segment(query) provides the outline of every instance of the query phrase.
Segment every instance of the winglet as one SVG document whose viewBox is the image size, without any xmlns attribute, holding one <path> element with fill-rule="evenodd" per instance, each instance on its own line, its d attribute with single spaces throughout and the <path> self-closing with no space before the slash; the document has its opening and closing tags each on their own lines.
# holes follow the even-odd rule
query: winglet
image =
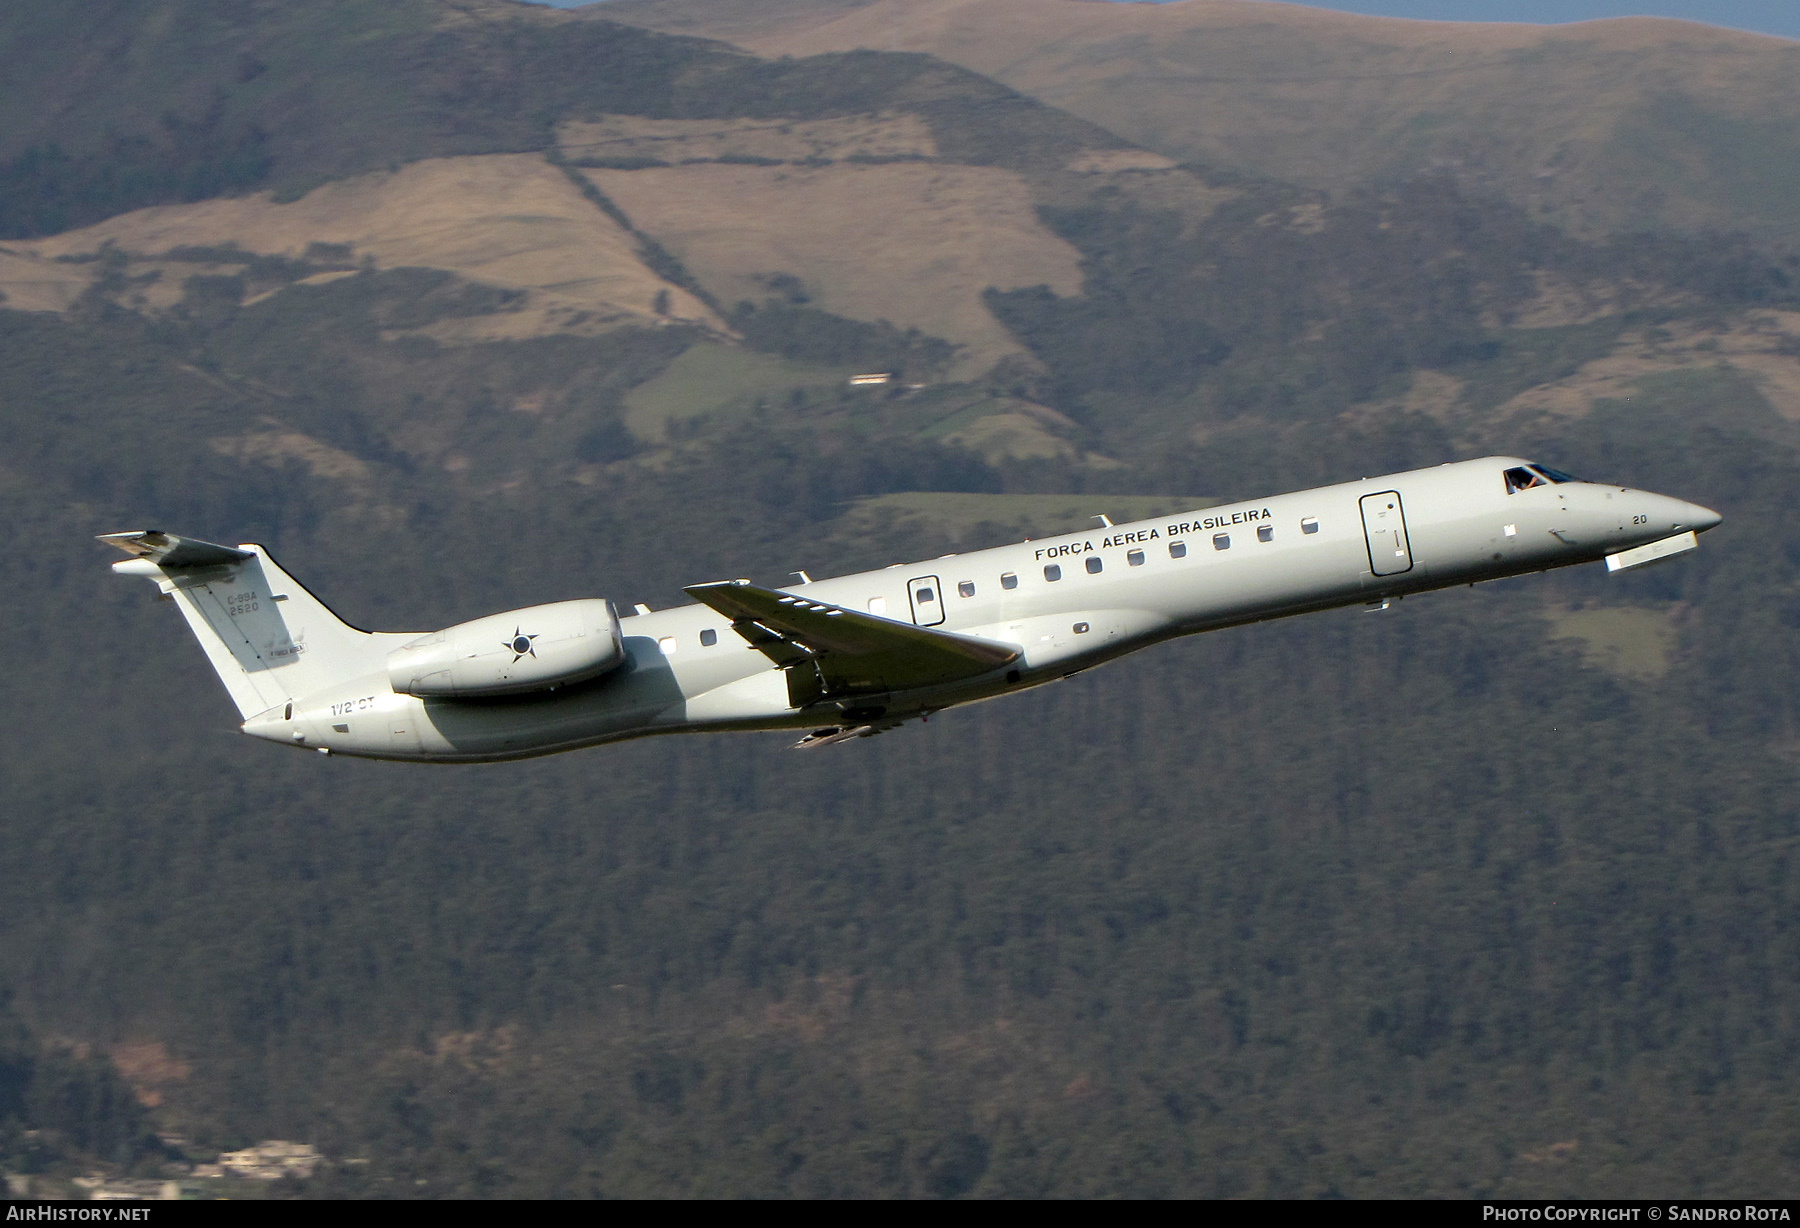
<svg viewBox="0 0 1800 1228">
<path fill-rule="evenodd" d="M 158 530 L 148 530 L 101 535 L 97 539 L 136 557 L 145 558 L 164 568 L 182 568 L 226 565 L 255 557 L 253 552 L 168 534 Z"/>
</svg>

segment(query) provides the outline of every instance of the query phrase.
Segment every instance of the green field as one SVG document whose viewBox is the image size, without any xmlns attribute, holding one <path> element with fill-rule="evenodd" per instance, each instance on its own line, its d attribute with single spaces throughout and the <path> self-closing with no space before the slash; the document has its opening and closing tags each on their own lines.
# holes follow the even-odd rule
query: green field
<svg viewBox="0 0 1800 1228">
<path fill-rule="evenodd" d="M 813 390 L 840 387 L 851 372 L 847 369 L 822 368 L 723 344 L 703 343 L 684 351 L 662 374 L 630 391 L 625 400 L 625 424 L 634 437 L 648 443 L 667 442 L 670 424 L 704 417 L 726 422 L 751 412 L 759 401 L 777 404 L 796 389 Z"/>
<path fill-rule="evenodd" d="M 1545 614 L 1552 627 L 1551 638 L 1576 641 L 1586 663 L 1622 678 L 1641 681 L 1661 678 L 1668 672 L 1678 636 L 1670 608 L 1608 607 L 1588 605 L 1554 608 Z"/>
</svg>

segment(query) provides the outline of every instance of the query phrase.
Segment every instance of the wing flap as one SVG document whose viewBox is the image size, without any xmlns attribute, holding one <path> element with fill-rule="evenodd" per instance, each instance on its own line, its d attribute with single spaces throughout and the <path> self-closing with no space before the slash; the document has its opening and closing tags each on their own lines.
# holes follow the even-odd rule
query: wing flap
<svg viewBox="0 0 1800 1228">
<path fill-rule="evenodd" d="M 733 581 L 688 586 L 686 593 L 732 620 L 733 630 L 790 674 L 790 691 L 798 705 L 841 696 L 882 693 L 953 682 L 986 674 L 1020 658 L 1019 646 L 897 622 L 802 596 Z M 817 685 L 792 685 L 801 673 L 816 674 Z"/>
</svg>

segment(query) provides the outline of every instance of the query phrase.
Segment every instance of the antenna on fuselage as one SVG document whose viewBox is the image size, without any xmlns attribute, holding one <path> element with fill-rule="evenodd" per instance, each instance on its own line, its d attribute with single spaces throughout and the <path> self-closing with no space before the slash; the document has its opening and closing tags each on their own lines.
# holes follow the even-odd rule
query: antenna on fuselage
<svg viewBox="0 0 1800 1228">
<path fill-rule="evenodd" d="M 1114 524 L 1106 514 L 1097 514 L 1091 518 L 1099 520 L 1105 528 L 1114 528 Z"/>
</svg>

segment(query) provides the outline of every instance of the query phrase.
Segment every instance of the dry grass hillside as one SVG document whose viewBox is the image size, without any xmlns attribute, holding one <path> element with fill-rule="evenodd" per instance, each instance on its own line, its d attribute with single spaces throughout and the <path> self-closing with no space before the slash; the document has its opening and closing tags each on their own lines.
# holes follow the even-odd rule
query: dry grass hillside
<svg viewBox="0 0 1800 1228">
<path fill-rule="evenodd" d="M 79 284 L 70 272 L 95 267 L 58 261 L 111 246 L 148 258 L 185 248 L 234 246 L 256 254 L 301 257 L 313 243 L 348 247 L 351 257 L 385 268 L 406 266 L 442 269 L 483 284 L 525 292 L 518 310 L 441 323 L 445 340 L 521 337 L 559 331 L 592 331 L 617 323 L 655 319 L 658 296 L 666 294 L 667 315 L 722 326 L 703 303 L 644 267 L 635 237 L 588 201 L 564 173 L 535 154 L 427 160 L 400 169 L 328 184 L 289 204 L 275 203 L 268 194 L 142 209 L 46 239 L 9 244 L 0 265 L 0 289 L 10 302 L 52 310 L 66 305 Z M 167 306 L 180 298 L 182 273 L 193 273 L 192 262 L 151 260 L 133 270 L 166 273 L 141 289 L 147 307 Z"/>
<path fill-rule="evenodd" d="M 884 320 L 956 341 L 964 347 L 955 370 L 974 377 L 1021 347 L 991 315 L 980 298 L 984 289 L 1048 284 L 1064 295 L 1080 290 L 1079 253 L 1038 221 L 1028 186 L 1012 171 L 916 162 L 878 165 L 765 166 L 716 163 L 633 170 L 588 170 L 584 172 L 644 230 L 675 254 L 723 302 L 764 298 L 774 275 L 797 277 L 814 304 L 836 314 L 867 321 Z"/>
<path fill-rule="evenodd" d="M 904 112 L 812 120 L 761 120 L 744 118 L 683 120 L 616 115 L 567 122 L 558 129 L 558 143 L 565 156 L 579 164 L 639 164 L 731 160 L 761 163 L 854 159 L 929 158 L 939 152 L 929 126 L 918 116 Z"/>
<path fill-rule="evenodd" d="M 756 165 L 729 161 L 739 147 L 812 158 L 822 142 L 803 124 L 786 137 L 765 125 L 689 124 L 624 119 L 578 126 L 570 135 L 569 150 L 635 148 L 648 139 L 691 164 L 633 170 L 582 169 L 641 229 L 671 249 L 722 302 L 762 299 L 775 274 L 799 279 L 817 306 L 848 317 L 918 328 L 962 345 L 958 369 L 972 375 L 1020 349 L 980 302 L 984 288 L 1047 284 L 1067 295 L 1079 291 L 1078 253 L 1038 222 L 1028 186 L 1010 171 L 923 162 Z M 44 239 L 0 247 L 0 289 L 8 305 L 29 310 L 64 310 L 92 282 L 99 265 L 70 262 L 110 245 L 133 256 L 132 276 L 159 275 L 136 288 L 142 306 L 156 310 L 180 299 L 184 277 L 209 270 L 188 260 L 158 258 L 178 249 L 235 246 L 251 253 L 300 257 L 314 243 L 338 245 L 381 268 L 408 266 L 448 270 L 472 281 L 525 293 L 512 310 L 432 325 L 440 341 L 500 339 L 599 329 L 655 319 L 661 294 L 664 315 L 727 330 L 707 306 L 644 266 L 636 237 L 588 200 L 564 173 L 534 154 L 432 160 L 321 187 L 295 203 L 277 204 L 267 194 L 145 209 Z M 929 133 L 907 116 L 859 127 L 855 146 L 929 155 Z"/>
<path fill-rule="evenodd" d="M 1336 188 L 1436 170 L 1504 196 L 1588 234 L 1656 226 L 1739 229 L 1792 236 L 1800 228 L 1800 43 L 1671 20 L 1631 18 L 1555 26 L 1430 22 L 1366 17 L 1256 0 L 1187 0 L 1166 4 L 1099 4 L 1078 0 L 613 0 L 581 11 L 676 33 L 707 35 L 771 56 L 862 48 L 928 52 L 984 74 L 1174 158 L 1315 187 Z"/>
<path fill-rule="evenodd" d="M 500 311 L 437 322 L 424 331 L 444 342 L 598 332 L 623 324 L 675 318 L 730 332 L 709 306 L 645 265 L 640 234 L 662 243 L 720 303 L 766 299 L 775 280 L 802 287 L 813 305 L 848 318 L 918 329 L 961 346 L 953 374 L 972 377 L 1022 349 L 981 302 L 983 290 L 1044 284 L 1067 296 L 1080 291 L 1079 253 L 1038 219 L 1031 185 L 1013 171 L 938 162 L 930 129 L 913 114 L 877 115 L 811 122 L 684 121 L 615 116 L 563 126 L 560 149 L 617 209 L 609 216 L 570 175 L 535 153 L 434 159 L 325 185 L 290 203 L 277 203 L 269 193 L 138 210 L 54 236 L 0 246 L 0 291 L 7 305 L 30 310 L 65 311 L 102 271 L 101 262 L 82 259 L 109 247 L 129 255 L 130 305 L 155 311 L 179 302 L 187 276 L 220 271 L 191 252 L 229 246 L 256 254 L 300 258 L 316 243 L 346 249 L 347 258 L 379 268 L 426 267 L 520 294 Z M 1108 150 L 1086 171 L 1103 174 L 1158 164 L 1155 154 Z"/>
<path fill-rule="evenodd" d="M 1685 320 L 1626 332 L 1611 353 L 1583 365 L 1566 377 L 1521 392 L 1498 408 L 1505 414 L 1540 411 L 1571 417 L 1583 415 L 1600 399 L 1631 400 L 1647 382 L 1671 376 L 1707 378 L 1722 372 L 1734 372 L 1756 389 L 1774 412 L 1789 422 L 1800 423 L 1800 312 L 1753 311 L 1707 326 Z"/>
<path fill-rule="evenodd" d="M 1534 431 L 1553 434 L 1609 403 L 1634 413 L 1677 402 L 1704 416 L 1727 416 L 1747 404 L 1754 407 L 1751 418 L 1773 437 L 1791 439 L 1800 423 L 1800 312 L 1752 309 L 1713 319 L 1675 320 L 1626 328 L 1591 357 L 1528 387 L 1497 393 L 1493 384 L 1429 370 L 1412 371 L 1403 391 L 1350 408 L 1350 418 L 1396 410 L 1427 414 L 1455 430 L 1482 423 L 1528 438 Z"/>
<path fill-rule="evenodd" d="M 0 305 L 12 310 L 61 312 L 69 308 L 93 280 L 89 269 L 45 259 L 15 243 L 0 248 Z"/>
</svg>

